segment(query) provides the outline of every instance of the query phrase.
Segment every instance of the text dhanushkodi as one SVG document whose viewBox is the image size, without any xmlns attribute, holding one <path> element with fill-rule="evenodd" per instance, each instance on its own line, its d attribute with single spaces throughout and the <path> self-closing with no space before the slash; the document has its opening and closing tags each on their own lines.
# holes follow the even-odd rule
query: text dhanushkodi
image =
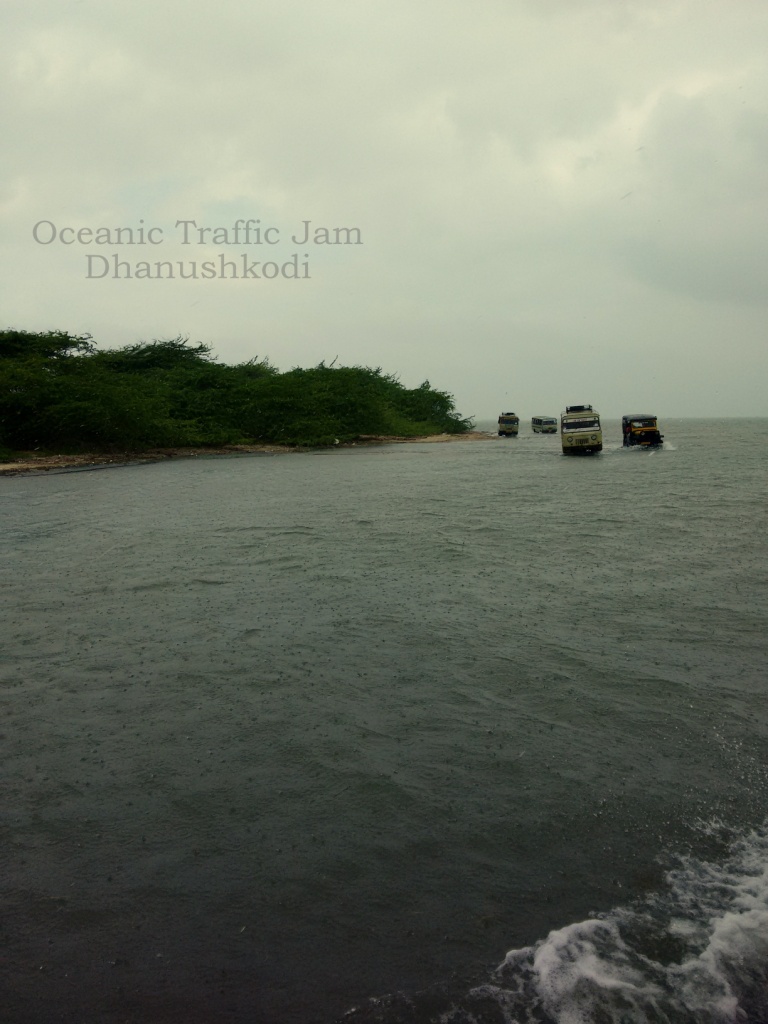
<svg viewBox="0 0 768 1024">
<path fill-rule="evenodd" d="M 248 246 L 279 246 L 283 240 L 283 230 L 275 225 L 263 225 L 259 218 L 238 219 L 230 226 L 200 224 L 195 219 L 178 219 L 171 232 L 158 225 L 147 226 L 141 218 L 136 226 L 60 226 L 48 219 L 39 220 L 32 228 L 33 240 L 40 245 L 134 247 L 158 247 L 172 242 L 182 246 Z M 279 278 L 297 280 L 310 278 L 310 254 L 294 252 L 281 259 L 255 260 L 253 250 L 232 256 L 222 251 L 203 260 L 131 260 L 118 253 L 84 252 L 86 279 L 246 279 L 273 280 Z M 313 226 L 312 220 L 303 220 L 295 231 L 287 235 L 291 244 L 299 246 L 356 246 L 364 244 L 360 227 L 336 226 Z"/>
</svg>

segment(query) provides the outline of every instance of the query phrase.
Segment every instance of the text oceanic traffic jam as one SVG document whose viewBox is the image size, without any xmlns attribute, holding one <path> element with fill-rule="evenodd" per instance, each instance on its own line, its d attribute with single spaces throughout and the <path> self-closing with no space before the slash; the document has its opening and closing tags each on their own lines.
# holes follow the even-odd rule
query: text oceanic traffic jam
<svg viewBox="0 0 768 1024">
<path fill-rule="evenodd" d="M 52 220 L 42 219 L 32 227 L 32 238 L 41 246 L 60 245 L 64 246 L 157 247 L 169 242 L 182 246 L 200 246 L 208 248 L 203 259 L 130 259 L 124 253 L 83 252 L 86 279 L 200 279 L 204 280 L 227 279 L 270 280 L 279 279 L 311 279 L 309 252 L 293 252 L 282 257 L 274 250 L 261 250 L 265 255 L 268 251 L 276 257 L 270 260 L 254 259 L 254 251 L 231 255 L 225 252 L 210 253 L 211 246 L 272 247 L 287 242 L 295 246 L 357 246 L 363 244 L 361 228 L 344 226 L 314 226 L 311 220 L 303 220 L 293 232 L 287 233 L 275 225 L 263 225 L 260 219 L 237 219 L 229 226 L 199 224 L 195 219 L 176 220 L 172 233 L 157 225 L 147 226 L 142 218 L 136 227 L 57 226 Z"/>
</svg>

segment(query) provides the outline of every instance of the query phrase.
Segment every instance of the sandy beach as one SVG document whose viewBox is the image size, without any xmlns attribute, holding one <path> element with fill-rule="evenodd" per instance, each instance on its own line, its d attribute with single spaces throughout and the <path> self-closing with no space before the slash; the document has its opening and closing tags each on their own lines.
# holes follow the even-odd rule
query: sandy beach
<svg viewBox="0 0 768 1024">
<path fill-rule="evenodd" d="M 155 448 L 144 451 L 91 452 L 74 454 L 45 454 L 23 453 L 15 460 L 0 464 L 0 474 L 7 475 L 40 471 L 103 466 L 117 466 L 129 463 L 163 461 L 169 459 L 188 458 L 200 456 L 244 454 L 258 454 L 273 455 L 294 453 L 311 450 L 303 447 L 262 444 L 247 445 L 243 444 L 192 448 L 177 447 L 169 448 Z M 405 437 L 374 435 L 363 435 L 353 442 L 339 443 L 338 447 L 346 448 L 367 445 L 417 443 L 437 443 L 461 441 L 496 440 L 495 435 L 480 431 L 473 431 L 468 433 Z"/>
</svg>

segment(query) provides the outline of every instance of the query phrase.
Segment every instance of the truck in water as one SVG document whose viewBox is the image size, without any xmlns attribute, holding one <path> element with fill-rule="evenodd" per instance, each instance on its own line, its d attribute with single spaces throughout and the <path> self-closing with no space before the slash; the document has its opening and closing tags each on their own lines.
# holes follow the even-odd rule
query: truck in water
<svg viewBox="0 0 768 1024">
<path fill-rule="evenodd" d="M 557 433 L 558 422 L 556 417 L 546 416 L 533 416 L 531 422 L 533 433 Z"/>
<path fill-rule="evenodd" d="M 504 412 L 499 416 L 498 423 L 498 436 L 517 436 L 519 429 L 519 417 L 513 412 Z"/>
<path fill-rule="evenodd" d="M 560 417 L 562 450 L 564 454 L 592 454 L 599 453 L 602 449 L 602 433 L 599 415 L 590 405 L 576 405 L 567 407 Z"/>
<path fill-rule="evenodd" d="M 649 414 L 623 415 L 622 421 L 623 447 L 641 446 L 648 447 L 657 447 L 663 445 L 663 437 L 660 433 L 656 416 Z"/>
</svg>

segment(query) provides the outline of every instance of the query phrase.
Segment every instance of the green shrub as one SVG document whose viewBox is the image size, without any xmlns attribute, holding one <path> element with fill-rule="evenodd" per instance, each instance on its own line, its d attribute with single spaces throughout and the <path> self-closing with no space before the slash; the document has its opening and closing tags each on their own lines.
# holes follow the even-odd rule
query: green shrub
<svg viewBox="0 0 768 1024">
<path fill-rule="evenodd" d="M 127 346 L 116 350 L 96 351 L 90 336 L 73 336 L 57 330 L 40 334 L 10 330 L 0 333 L 0 441 L 8 450 L 44 447 L 52 449 L 115 448 L 140 449 L 159 446 L 219 445 L 247 441 L 320 446 L 376 434 L 411 436 L 468 430 L 472 424 L 455 413 L 453 397 L 425 383 L 410 391 L 379 368 L 319 366 L 280 373 L 263 359 L 232 366 L 217 363 L 206 344 L 190 345 L 184 337 Z"/>
</svg>

